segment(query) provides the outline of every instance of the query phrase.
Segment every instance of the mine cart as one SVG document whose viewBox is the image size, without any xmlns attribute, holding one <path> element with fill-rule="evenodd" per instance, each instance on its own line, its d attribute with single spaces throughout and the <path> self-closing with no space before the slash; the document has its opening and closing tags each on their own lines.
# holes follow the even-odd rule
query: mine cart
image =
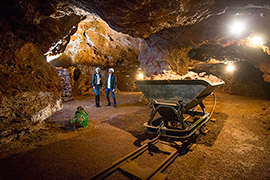
<svg viewBox="0 0 270 180">
<path fill-rule="evenodd" d="M 148 99 L 152 106 L 152 110 L 149 121 L 145 124 L 147 132 L 159 134 L 160 136 L 181 139 L 187 139 L 192 136 L 196 132 L 209 120 L 213 112 L 215 104 L 215 98 L 213 104 L 211 112 L 206 112 L 205 107 L 203 101 L 207 96 L 211 95 L 214 90 L 220 85 L 225 83 L 222 81 L 215 83 L 210 83 L 204 80 L 139 80 L 134 83 L 138 88 L 144 95 Z M 155 118 L 157 113 L 161 116 L 156 118 Z"/>
</svg>

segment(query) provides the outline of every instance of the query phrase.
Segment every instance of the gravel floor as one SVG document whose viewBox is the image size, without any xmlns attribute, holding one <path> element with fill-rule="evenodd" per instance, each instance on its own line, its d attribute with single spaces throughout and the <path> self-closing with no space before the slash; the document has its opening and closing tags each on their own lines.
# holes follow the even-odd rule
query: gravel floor
<svg viewBox="0 0 270 180">
<path fill-rule="evenodd" d="M 78 97 L 73 101 L 64 104 L 63 110 L 50 117 L 46 122 L 42 130 L 27 135 L 19 141 L 14 142 L 0 147 L 0 179 L 87 179 L 116 160 L 136 149 L 138 145 L 146 143 L 145 138 L 143 123 L 147 121 L 151 111 L 150 107 L 138 102 L 141 93 L 129 93 L 123 92 L 117 95 L 118 105 L 116 109 L 112 107 L 107 107 L 105 97 L 102 97 L 101 108 L 94 107 L 94 97 Z M 209 131 L 206 135 L 200 135 L 197 139 L 197 145 L 195 149 L 184 153 L 177 158 L 167 169 L 164 173 L 168 175 L 168 180 L 179 179 L 257 179 L 270 179 L 270 102 L 265 100 L 251 97 L 235 96 L 225 94 L 217 92 L 218 100 L 216 109 L 213 118 L 216 118 L 216 122 L 210 122 L 206 125 Z M 63 128 L 67 120 L 74 115 L 77 106 L 81 105 L 88 112 L 90 121 L 87 128 L 76 130 L 67 130 Z M 153 155 L 157 159 L 151 161 L 148 154 L 142 156 L 143 161 L 139 163 L 143 167 L 152 161 L 155 165 L 158 159 L 162 159 L 166 157 L 168 153 L 158 153 Z M 128 179 L 120 173 L 112 176 L 106 179 Z"/>
</svg>

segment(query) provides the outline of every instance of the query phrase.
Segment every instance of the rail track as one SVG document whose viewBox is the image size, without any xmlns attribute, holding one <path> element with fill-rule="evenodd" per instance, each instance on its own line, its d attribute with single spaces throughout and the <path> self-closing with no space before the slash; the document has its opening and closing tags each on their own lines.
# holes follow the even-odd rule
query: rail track
<svg viewBox="0 0 270 180">
<path fill-rule="evenodd" d="M 158 136 L 156 138 L 139 148 L 119 160 L 108 167 L 99 172 L 90 179 L 93 180 L 99 180 L 104 179 L 109 176 L 113 173 L 118 170 L 123 171 L 127 173 L 136 178 L 144 180 L 153 179 L 160 179 L 158 180 L 166 179 L 166 175 L 162 173 L 177 157 L 180 151 L 186 148 L 190 145 L 190 141 L 185 142 L 180 145 L 174 142 L 166 142 L 171 144 L 168 144 L 176 149 L 164 160 L 154 169 L 149 170 L 149 168 L 145 169 L 144 168 L 140 168 L 135 161 L 133 160 L 137 158 L 142 154 L 147 151 L 151 151 L 151 148 L 157 144 L 158 143 L 165 143 L 165 141 L 160 140 Z"/>
<path fill-rule="evenodd" d="M 107 178 L 115 172 L 118 171 L 124 172 L 137 179 L 148 180 L 161 180 L 166 179 L 167 175 L 163 173 L 168 166 L 176 159 L 183 150 L 191 150 L 194 146 L 193 141 L 195 137 L 188 139 L 184 141 L 174 141 L 170 139 L 163 140 L 162 137 L 158 136 L 147 143 L 124 157 L 118 160 L 108 167 L 102 170 L 93 176 L 90 180 L 99 180 Z M 134 160 L 138 158 L 141 155 L 146 152 L 151 152 L 151 149 L 159 143 L 164 143 L 172 147 L 173 147 L 174 151 L 170 153 L 167 158 L 160 163 L 155 169 L 151 168 L 140 168 Z M 212 117 L 216 104 L 216 97 L 213 93 L 213 96 L 208 98 L 209 99 L 204 100 L 206 105 L 210 111 L 207 121 Z M 184 119 L 187 121 L 193 117 L 188 116 Z M 209 102 L 213 102 L 211 109 L 210 109 Z"/>
</svg>

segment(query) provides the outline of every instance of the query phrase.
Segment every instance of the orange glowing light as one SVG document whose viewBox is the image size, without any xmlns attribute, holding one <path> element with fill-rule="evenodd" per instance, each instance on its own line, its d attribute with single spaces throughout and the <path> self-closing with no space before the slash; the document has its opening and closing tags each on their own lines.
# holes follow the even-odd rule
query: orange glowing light
<svg viewBox="0 0 270 180">
<path fill-rule="evenodd" d="M 264 43 L 263 38 L 259 36 L 254 36 L 250 39 L 249 43 L 250 41 L 251 45 L 256 46 L 262 46 Z"/>
<path fill-rule="evenodd" d="M 235 70 L 235 66 L 231 63 L 232 64 L 228 64 L 226 68 L 226 71 L 229 72 L 233 72 Z"/>
</svg>

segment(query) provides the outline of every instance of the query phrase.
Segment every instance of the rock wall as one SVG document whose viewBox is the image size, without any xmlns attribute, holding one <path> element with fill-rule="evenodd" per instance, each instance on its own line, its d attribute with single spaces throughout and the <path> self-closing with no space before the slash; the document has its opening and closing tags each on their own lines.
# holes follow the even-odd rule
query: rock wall
<svg viewBox="0 0 270 180">
<path fill-rule="evenodd" d="M 67 102 L 73 100 L 72 93 L 72 89 L 70 73 L 69 74 L 68 69 L 62 68 L 56 68 L 57 73 L 58 73 L 62 80 L 61 81 L 61 85 L 63 89 L 62 93 L 61 98 L 63 102 Z"/>
<path fill-rule="evenodd" d="M 80 95 L 85 96 L 94 95 L 94 92 L 92 88 L 92 76 L 95 71 L 95 68 L 93 67 L 83 65 L 79 65 L 75 68 L 72 68 L 73 79 L 73 83 L 74 81 L 72 88 L 73 86 L 73 94 L 76 95 Z M 77 80 L 75 80 L 74 75 L 76 69 L 80 72 L 80 74 Z M 102 72 L 102 76 L 103 82 L 104 84 L 104 75 Z"/>
<path fill-rule="evenodd" d="M 61 6 L 62 10 L 57 9 L 57 2 L 53 1 L 45 1 L 41 0 L 33 1 L 18 1 L 14 0 L 8 1 L 0 1 L 0 27 L 1 31 L 0 36 L 0 119 L 0 143 L 5 143 L 18 138 L 28 132 L 38 129 L 40 123 L 52 114 L 62 108 L 60 95 L 61 91 L 61 79 L 54 68 L 46 60 L 44 55 L 52 45 L 60 40 L 68 42 L 68 37 L 76 30 L 78 22 L 81 20 L 81 16 L 76 14 L 73 10 L 69 8 L 62 3 Z M 64 47 L 64 45 L 58 48 Z"/>
<path fill-rule="evenodd" d="M 71 76 L 72 88 L 72 94 L 75 96 L 81 95 L 84 96 L 89 96 L 94 95 L 94 92 L 92 86 L 92 79 L 93 75 L 95 72 L 95 67 L 88 66 L 84 65 L 78 65 L 75 67 L 70 67 L 68 68 Z M 135 81 L 137 77 L 137 73 L 139 66 L 139 64 L 135 65 L 132 65 L 128 68 L 124 66 L 122 67 L 117 67 L 113 69 L 115 69 L 115 73 L 114 73 L 117 79 L 117 88 L 121 91 L 137 91 L 137 89 L 134 84 L 134 80 Z M 106 86 L 106 78 L 108 74 L 108 69 L 102 69 L 101 73 L 103 86 L 101 90 L 101 94 L 105 95 Z M 76 71 L 79 72 L 79 76 L 75 79 L 75 75 L 74 75 Z"/>
<path fill-rule="evenodd" d="M 1 64 L 0 89 L 0 143 L 5 143 L 18 138 L 25 133 L 30 131 L 33 125 L 36 125 L 54 113 L 62 108 L 60 94 L 61 89 L 60 78 L 53 67 L 45 61 L 45 57 L 35 45 L 31 43 L 27 43 L 16 51 L 14 59 L 6 64 Z"/>
<path fill-rule="evenodd" d="M 32 1 L 2 0 L 0 4 L 0 71 L 0 98 L 1 112 L 0 116 L 1 138 L 18 137 L 22 127 L 39 122 L 61 107 L 60 103 L 61 79 L 53 67 L 45 61 L 45 55 L 53 55 L 63 53 L 62 60 L 56 61 L 58 65 L 67 67 L 80 65 L 84 66 L 81 73 L 76 82 L 81 95 L 91 93 L 91 79 L 93 71 L 84 73 L 95 66 L 99 66 L 106 72 L 109 67 L 114 67 L 118 78 L 118 85 L 124 89 L 131 89 L 137 69 L 140 64 L 147 73 L 160 73 L 161 70 L 170 69 L 182 74 L 186 72 L 188 66 L 195 64 L 188 55 L 191 49 L 195 48 L 207 43 L 226 45 L 233 41 L 239 43 L 244 47 L 240 42 L 249 36 L 251 32 L 257 32 L 265 35 L 265 49 L 268 53 L 259 58 L 248 51 L 237 52 L 246 54 L 247 58 L 242 59 L 260 70 L 265 81 L 270 81 L 269 44 L 270 14 L 268 1 L 241 0 L 237 1 L 233 0 L 203 0 L 199 2 L 194 0 L 172 0 L 164 2 L 158 0 L 146 1 L 95 0 L 91 1 L 85 0 L 65 0 L 49 1 L 39 0 Z M 252 24 L 245 33 L 238 37 L 229 36 L 227 26 L 233 18 L 244 18 Z M 243 82 L 242 74 L 228 80 L 236 93 L 236 87 L 241 87 L 238 83 Z M 241 86 L 245 90 L 258 82 L 251 80 L 249 86 Z M 129 36 L 144 38 L 144 43 L 139 39 L 133 38 Z M 88 12 L 96 12 L 99 16 L 94 15 Z M 253 92 L 263 90 L 254 88 Z M 139 59 L 137 60 L 139 52 L 142 48 Z M 83 8 L 86 12 L 76 7 Z M 84 19 L 81 23 L 77 26 L 79 22 Z"/>
<path fill-rule="evenodd" d="M 27 91 L 25 92 L 19 93 L 12 97 L 8 97 L 4 96 L 1 101 L 0 108 L 0 145 L 18 139 L 23 136 L 27 133 L 35 130 L 39 130 L 43 121 L 54 113 L 62 109 L 62 105 L 60 97 L 55 95 L 55 93 L 45 92 L 40 91 L 40 92 Z"/>
<path fill-rule="evenodd" d="M 148 1 L 130 1 L 126 0 L 122 1 L 99 0 L 89 1 L 83 0 L 77 1 L 69 0 L 74 4 L 84 9 L 94 11 L 109 24 L 115 30 L 129 34 L 134 37 L 140 37 L 145 39 L 145 45 L 139 56 L 140 63 L 144 71 L 148 74 L 159 73 L 164 69 L 166 70 L 171 69 L 181 74 L 187 73 L 187 67 L 193 64 L 192 59 L 188 58 L 188 50 L 199 46 L 206 43 L 215 44 L 226 44 L 232 41 L 238 43 L 240 39 L 246 39 L 253 33 L 262 34 L 265 40 L 265 46 L 269 46 L 269 33 L 270 25 L 269 20 L 270 14 L 269 7 L 269 3 L 266 1 L 240 0 L 236 2 L 235 0 L 220 0 L 212 1 L 208 0 L 196 1 L 187 1 L 173 0 L 162 2 L 158 0 Z M 263 76 L 265 81 L 269 82 L 270 73 L 269 72 L 269 58 L 263 59 L 255 57 L 256 58 L 241 59 L 246 61 L 264 73 Z M 230 25 L 236 20 L 242 21 L 247 23 L 243 33 L 238 35 L 234 35 L 230 34 Z"/>
<path fill-rule="evenodd" d="M 67 45 L 65 50 L 59 58 L 57 58 L 49 62 L 55 66 L 62 67 L 75 67 L 80 70 L 81 74 L 78 80 L 74 83 L 73 88 L 76 95 L 93 95 L 91 82 L 95 67 L 99 67 L 103 70 L 104 78 L 106 78 L 107 70 L 111 67 L 115 68 L 115 73 L 118 80 L 118 88 L 121 90 L 133 90 L 134 88 L 133 82 L 135 81 L 136 75 L 139 65 L 138 57 L 140 50 L 143 45 L 140 39 L 131 37 L 131 36 L 117 32 L 112 29 L 100 18 L 97 15 L 89 13 L 84 20 L 79 23 L 77 32 L 71 36 L 70 41 Z"/>
<path fill-rule="evenodd" d="M 265 98 L 270 99 L 270 83 L 264 81 L 263 76 L 262 77 L 263 73 L 260 70 L 249 63 L 243 61 L 241 62 L 234 63 L 235 69 L 233 72 L 227 72 L 226 70 L 226 66 L 228 65 L 221 63 L 214 64 L 210 64 L 204 63 L 195 65 L 192 70 L 198 72 L 207 72 L 207 73 L 215 75 L 219 77 L 226 82 L 225 83 L 225 84 L 218 88 L 219 90 L 227 93 L 236 95 L 253 96 L 261 97 Z"/>
<path fill-rule="evenodd" d="M 100 18 L 94 14 L 89 14 L 86 19 L 79 23 L 77 32 L 72 36 L 70 41 L 67 46 L 63 54 L 71 58 L 72 62 L 76 64 L 80 64 L 92 66 L 99 66 L 103 68 L 114 67 L 120 65 L 124 65 L 129 62 L 137 62 L 141 42 L 140 39 L 129 37 L 131 36 L 117 32 L 113 30 Z"/>
</svg>

